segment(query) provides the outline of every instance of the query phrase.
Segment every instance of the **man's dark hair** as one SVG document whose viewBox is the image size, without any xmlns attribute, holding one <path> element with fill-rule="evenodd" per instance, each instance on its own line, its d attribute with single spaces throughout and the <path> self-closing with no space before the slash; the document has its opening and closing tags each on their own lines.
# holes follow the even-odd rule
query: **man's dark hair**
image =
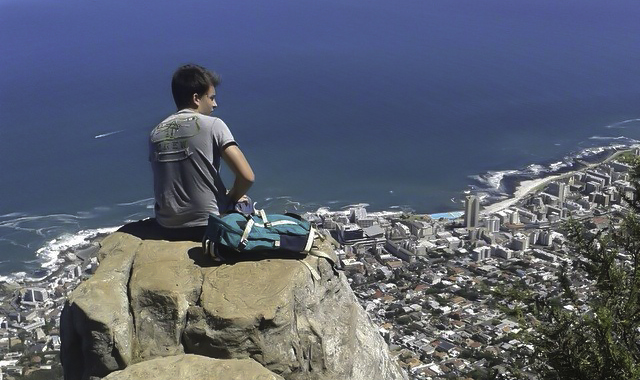
<svg viewBox="0 0 640 380">
<path fill-rule="evenodd" d="M 188 108 L 194 106 L 193 101 L 193 94 L 196 93 L 199 97 L 205 95 L 208 91 L 210 86 L 217 87 L 220 82 L 220 77 L 215 72 L 211 72 L 201 66 L 192 64 L 188 64 L 178 68 L 172 78 L 171 88 L 174 100 L 178 109 Z"/>
</svg>

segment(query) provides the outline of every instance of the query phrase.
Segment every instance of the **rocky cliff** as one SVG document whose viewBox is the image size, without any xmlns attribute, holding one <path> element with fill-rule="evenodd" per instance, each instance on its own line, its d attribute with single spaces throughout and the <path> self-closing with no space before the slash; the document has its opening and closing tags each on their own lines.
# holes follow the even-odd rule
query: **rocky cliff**
<svg viewBox="0 0 640 380">
<path fill-rule="evenodd" d="M 232 379 L 238 373 L 254 376 L 240 378 L 301 380 L 380 379 L 406 379 L 405 375 L 390 356 L 386 345 L 366 313 L 358 303 L 343 274 L 335 272 L 327 259 L 309 256 L 303 260 L 269 259 L 217 265 L 205 257 L 199 243 L 158 241 L 138 228 L 126 228 L 103 239 L 99 253 L 100 265 L 94 276 L 82 283 L 69 297 L 62 314 L 62 358 L 66 380 L 95 379 L 146 379 L 151 372 L 158 379 Z M 328 242 L 317 239 L 314 248 L 327 252 L 333 250 Z M 205 368 L 204 372 L 188 372 L 191 367 Z"/>
</svg>

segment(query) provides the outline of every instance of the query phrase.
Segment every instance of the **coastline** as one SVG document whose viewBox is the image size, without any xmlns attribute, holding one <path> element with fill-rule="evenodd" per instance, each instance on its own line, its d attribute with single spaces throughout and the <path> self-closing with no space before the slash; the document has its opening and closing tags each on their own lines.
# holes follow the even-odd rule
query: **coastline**
<svg viewBox="0 0 640 380">
<path fill-rule="evenodd" d="M 616 150 L 602 159 L 578 169 L 573 170 L 566 173 L 558 174 L 553 175 L 536 179 L 527 180 L 520 182 L 517 186 L 515 191 L 511 197 L 506 199 L 486 206 L 480 213 L 485 215 L 498 212 L 510 207 L 539 188 L 545 186 L 554 181 L 571 176 L 579 172 L 595 167 L 612 160 L 623 153 L 631 151 L 635 146 L 631 146 L 620 150 Z"/>
<path fill-rule="evenodd" d="M 76 215 L 57 214 L 38 216 L 32 216 L 20 213 L 2 215 L 5 219 L 0 221 L 0 227 L 8 227 L 18 239 L 13 236 L 4 244 L 13 244 L 27 251 L 30 234 L 44 241 L 35 252 L 35 259 L 25 261 L 27 269 L 7 271 L 5 275 L 0 275 L 0 283 L 38 281 L 44 276 L 39 273 L 52 273 L 65 263 L 66 254 L 75 250 L 80 250 L 91 245 L 92 237 L 117 229 L 123 222 L 117 223 L 115 227 L 98 227 L 94 226 L 74 232 L 70 230 L 58 236 L 56 228 L 67 230 L 69 225 L 78 225 L 81 219 L 96 220 L 104 215 L 110 217 L 121 208 L 127 208 L 127 221 L 136 220 L 146 217 L 149 210 L 149 198 L 138 201 L 118 204 L 116 206 L 99 208 Z M 480 192 L 496 192 L 509 198 L 492 200 L 482 207 L 481 214 L 486 215 L 510 207 L 542 186 L 548 183 L 611 160 L 624 152 L 640 146 L 637 142 L 630 144 L 618 144 L 606 146 L 590 147 L 566 156 L 559 163 L 543 164 L 534 163 L 523 169 L 489 173 L 499 175 L 487 178 L 489 187 L 477 187 Z M 288 207 L 293 203 L 298 213 L 312 212 L 318 209 L 319 204 L 315 203 L 307 205 L 292 201 L 289 196 L 275 197 L 274 212 L 280 207 Z M 433 214 L 439 217 L 454 219 L 465 211 L 457 210 Z M 327 206 L 342 207 L 337 202 L 328 202 Z M 45 240 L 41 231 L 53 233 Z M 501 183 L 509 182 L 507 189 L 501 188 Z M 536 179 L 536 174 L 544 176 Z M 537 170 L 545 171 L 538 174 Z M 274 200 L 267 197 L 267 201 Z"/>
</svg>

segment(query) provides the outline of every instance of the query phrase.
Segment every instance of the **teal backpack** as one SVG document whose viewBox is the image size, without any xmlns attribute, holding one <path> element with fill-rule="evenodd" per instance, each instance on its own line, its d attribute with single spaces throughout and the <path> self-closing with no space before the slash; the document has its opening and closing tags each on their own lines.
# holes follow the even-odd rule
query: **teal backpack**
<svg viewBox="0 0 640 380">
<path fill-rule="evenodd" d="M 241 259 L 249 254 L 260 252 L 267 255 L 271 252 L 275 253 L 274 256 L 283 255 L 298 258 L 306 256 L 312 249 L 314 239 L 316 234 L 310 223 L 299 216 L 291 213 L 283 214 L 272 214 L 266 215 L 263 210 L 259 210 L 254 214 L 247 215 L 239 212 L 232 212 L 222 216 L 210 215 L 202 246 L 206 252 L 219 261 L 229 261 Z"/>
</svg>

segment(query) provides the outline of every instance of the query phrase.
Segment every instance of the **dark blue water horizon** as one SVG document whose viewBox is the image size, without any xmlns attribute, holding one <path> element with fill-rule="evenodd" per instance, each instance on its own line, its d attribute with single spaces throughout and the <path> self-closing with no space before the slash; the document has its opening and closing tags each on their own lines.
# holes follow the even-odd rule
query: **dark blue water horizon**
<svg viewBox="0 0 640 380">
<path fill-rule="evenodd" d="M 79 231 L 110 227 L 151 215 L 151 180 L 146 141 L 150 129 L 174 109 L 169 89 L 170 74 L 182 63 L 196 62 L 222 74 L 217 115 L 227 122 L 258 176 L 250 196 L 277 211 L 286 207 L 336 207 L 363 202 L 378 210 L 399 206 L 426 213 L 458 210 L 463 190 L 485 186 L 503 176 L 496 192 L 510 192 L 515 173 L 543 171 L 587 148 L 640 140 L 640 49 L 640 7 L 636 1 L 572 0 L 560 2 L 523 0 L 456 1 L 296 1 L 160 2 L 0 0 L 0 107 L 3 148 L 0 154 L 2 180 L 0 210 L 0 274 L 32 270 L 47 261 L 41 248 L 54 239 L 77 237 Z"/>
</svg>

